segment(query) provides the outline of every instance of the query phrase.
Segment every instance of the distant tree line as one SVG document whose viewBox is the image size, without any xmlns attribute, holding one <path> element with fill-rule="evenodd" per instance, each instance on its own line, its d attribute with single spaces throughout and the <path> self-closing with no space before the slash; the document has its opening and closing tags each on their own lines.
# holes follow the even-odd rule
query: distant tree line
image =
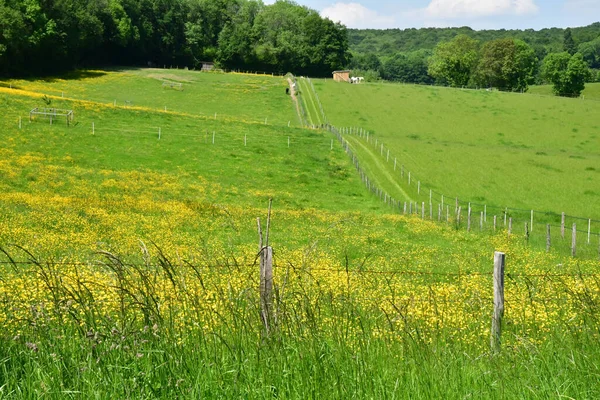
<svg viewBox="0 0 600 400">
<path fill-rule="evenodd" d="M 4 76 L 52 74 L 75 68 L 112 65 L 175 65 L 197 68 L 204 61 L 217 62 L 222 68 L 305 74 L 315 76 L 324 76 L 348 64 L 350 55 L 347 29 L 342 25 L 323 18 L 315 11 L 290 1 L 280 0 L 272 5 L 265 5 L 261 0 L 0 0 L 0 74 Z"/>
<path fill-rule="evenodd" d="M 475 31 L 469 28 L 436 28 L 396 30 L 349 30 L 351 51 L 354 55 L 348 66 L 368 79 L 381 79 L 422 84 L 438 84 L 462 87 L 489 87 L 511 91 L 526 91 L 531 84 L 549 83 L 553 85 L 556 94 L 564 96 L 578 96 L 584 88 L 585 82 L 600 81 L 600 23 L 595 23 L 587 27 L 569 29 L 519 30 Z"/>
</svg>

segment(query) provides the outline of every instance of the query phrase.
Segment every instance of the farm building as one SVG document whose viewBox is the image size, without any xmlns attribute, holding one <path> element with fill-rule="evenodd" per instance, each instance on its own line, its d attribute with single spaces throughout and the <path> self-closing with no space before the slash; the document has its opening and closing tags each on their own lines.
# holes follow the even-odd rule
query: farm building
<svg viewBox="0 0 600 400">
<path fill-rule="evenodd" d="M 343 70 L 341 71 L 334 71 L 333 73 L 333 77 L 334 81 L 341 82 L 349 82 L 350 80 L 350 75 L 351 71 L 349 70 Z"/>
</svg>

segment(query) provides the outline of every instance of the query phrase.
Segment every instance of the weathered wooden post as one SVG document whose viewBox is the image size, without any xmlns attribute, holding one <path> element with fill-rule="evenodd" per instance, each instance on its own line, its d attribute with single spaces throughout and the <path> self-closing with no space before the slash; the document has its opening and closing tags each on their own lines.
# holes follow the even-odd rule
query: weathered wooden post
<svg viewBox="0 0 600 400">
<path fill-rule="evenodd" d="M 403 213 L 405 216 L 407 213 L 407 202 L 404 202 L 404 206 Z"/>
<path fill-rule="evenodd" d="M 527 245 L 529 244 L 529 240 L 530 232 L 529 227 L 527 221 L 525 224 L 525 240 Z"/>
<path fill-rule="evenodd" d="M 531 222 L 530 229 L 531 233 L 533 231 L 534 215 L 534 210 L 531 210 Z"/>
<path fill-rule="evenodd" d="M 480 231 L 483 231 L 484 216 L 484 212 L 481 212 L 480 223 Z"/>
<path fill-rule="evenodd" d="M 576 257 L 576 248 L 577 234 L 577 230 L 575 222 L 573 225 L 572 234 L 572 244 L 571 248 L 572 252 L 572 257 Z"/>
<path fill-rule="evenodd" d="M 566 216 L 564 212 L 563 211 L 561 218 L 561 235 L 562 239 L 565 239 L 565 220 Z"/>
<path fill-rule="evenodd" d="M 468 232 L 470 232 L 471 228 L 471 221 L 472 211 L 470 203 L 469 202 L 468 211 L 467 229 Z"/>
<path fill-rule="evenodd" d="M 549 253 L 551 249 L 551 225 L 549 224 L 547 224 L 547 230 L 546 251 Z"/>
<path fill-rule="evenodd" d="M 443 206 L 440 204 L 438 204 L 438 222 L 441 222 L 442 218 Z"/>
<path fill-rule="evenodd" d="M 423 221 L 425 218 L 425 202 L 422 202 L 421 211 L 421 217 Z"/>
<path fill-rule="evenodd" d="M 460 228 L 461 211 L 461 206 L 459 206 L 457 210 L 456 218 L 457 228 L 457 229 Z"/>
<path fill-rule="evenodd" d="M 508 237 L 509 235 L 509 238 L 512 233 L 512 218 L 513 217 L 509 218 L 508 227 Z"/>
<path fill-rule="evenodd" d="M 494 293 L 494 307 L 491 332 L 491 348 L 494 353 L 498 353 L 501 348 L 501 342 L 502 320 L 504 312 L 504 285 L 505 263 L 506 258 L 505 253 L 495 252 L 494 259 L 493 287 Z"/>
<path fill-rule="evenodd" d="M 588 222 L 588 229 L 587 242 L 588 246 L 591 242 L 591 219 L 589 219 Z"/>
<path fill-rule="evenodd" d="M 494 228 L 494 232 L 498 231 L 497 230 L 497 217 L 498 216 L 494 215 L 493 220 Z"/>
</svg>

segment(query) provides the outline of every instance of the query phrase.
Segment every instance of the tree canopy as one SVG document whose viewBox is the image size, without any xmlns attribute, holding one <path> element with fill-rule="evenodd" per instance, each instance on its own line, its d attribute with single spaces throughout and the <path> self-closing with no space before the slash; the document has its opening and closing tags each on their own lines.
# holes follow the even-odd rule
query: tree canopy
<svg viewBox="0 0 600 400">
<path fill-rule="evenodd" d="M 347 29 L 342 25 L 323 18 L 315 11 L 288 0 L 280 0 L 269 6 L 258 0 L 0 0 L 0 75 L 49 74 L 79 67 L 103 65 L 174 65 L 197 67 L 204 61 L 217 61 L 223 68 L 297 73 L 324 76 L 345 66 L 350 59 Z"/>
</svg>

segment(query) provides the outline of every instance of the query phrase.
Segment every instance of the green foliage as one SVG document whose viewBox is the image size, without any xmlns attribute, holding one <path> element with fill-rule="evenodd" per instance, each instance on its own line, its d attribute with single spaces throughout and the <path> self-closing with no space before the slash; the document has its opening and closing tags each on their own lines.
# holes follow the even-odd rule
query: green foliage
<svg viewBox="0 0 600 400">
<path fill-rule="evenodd" d="M 567 28 L 564 32 L 563 44 L 563 48 L 565 52 L 570 53 L 568 54 L 573 55 L 577 52 L 577 47 L 574 41 L 572 34 L 571 28 Z"/>
<path fill-rule="evenodd" d="M 387 60 L 384 65 L 384 77 L 389 80 L 410 83 L 428 84 L 433 83 L 433 79 L 428 75 L 428 60 L 432 53 L 430 50 L 422 50 L 420 51 L 412 52 L 405 55 L 400 53 Z"/>
<path fill-rule="evenodd" d="M 489 87 L 493 87 L 508 91 L 526 91 L 529 84 L 533 82 L 537 61 L 533 49 L 523 41 L 512 39 L 498 39 L 484 44 L 482 49 L 481 56 L 476 73 L 476 80 L 480 86 Z"/>
<path fill-rule="evenodd" d="M 438 81 L 444 81 L 454 87 L 459 87 L 466 86 L 469 82 L 472 72 L 478 61 L 478 41 L 472 39 L 465 35 L 460 35 L 449 42 L 444 42 L 437 45 L 429 62 L 429 74 Z"/>
<path fill-rule="evenodd" d="M 275 72 L 289 72 L 321 76 L 330 74 L 332 70 L 341 68 L 349 61 L 348 38 L 345 27 L 323 18 L 315 11 L 290 1 L 279 1 L 271 5 L 264 5 L 260 0 L 112 0 L 100 2 L 93 0 L 64 0 L 52 2 L 1 0 L 0 8 L 0 75 L 18 75 L 46 74 L 82 66 L 92 66 L 100 64 L 171 65 L 198 67 L 204 61 L 218 61 L 223 68 Z"/>
<path fill-rule="evenodd" d="M 566 52 L 553 54 L 548 55 L 544 61 L 543 70 L 543 77 L 553 84 L 553 89 L 554 93 L 560 96 L 578 97 L 585 88 L 585 82 L 590 79 L 591 75 L 590 71 L 581 54 L 577 53 L 572 56 Z"/>
</svg>

